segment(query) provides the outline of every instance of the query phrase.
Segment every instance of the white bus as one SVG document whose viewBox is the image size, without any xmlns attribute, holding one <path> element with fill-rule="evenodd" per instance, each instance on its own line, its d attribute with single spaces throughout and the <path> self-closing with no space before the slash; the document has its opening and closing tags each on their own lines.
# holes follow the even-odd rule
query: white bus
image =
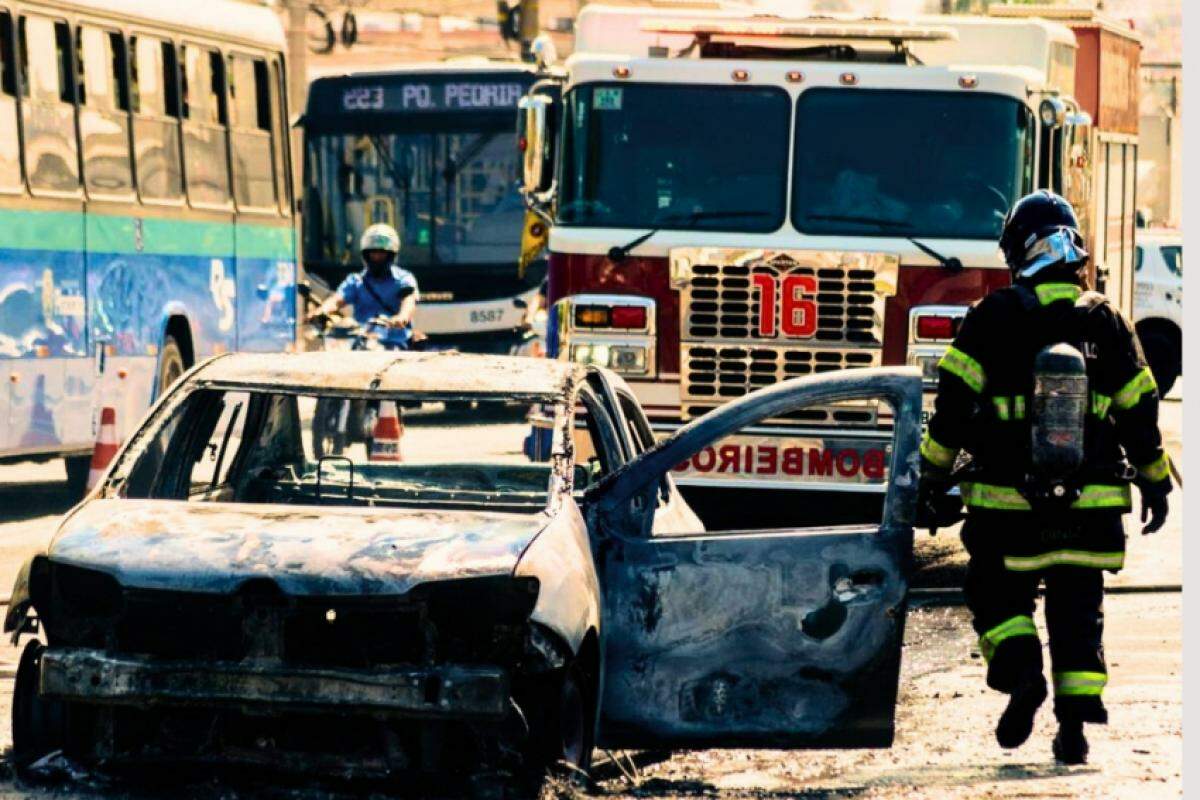
<svg viewBox="0 0 1200 800">
<path fill-rule="evenodd" d="M 230 0 L 33 0 L 0 2 L 0 462 L 66 457 L 68 478 L 80 489 L 87 476 L 96 420 L 102 408 L 113 408 L 119 437 L 132 429 L 152 400 L 194 362 L 216 353 L 235 350 L 280 351 L 295 345 L 296 234 L 291 187 L 282 24 L 271 7 Z"/>
</svg>

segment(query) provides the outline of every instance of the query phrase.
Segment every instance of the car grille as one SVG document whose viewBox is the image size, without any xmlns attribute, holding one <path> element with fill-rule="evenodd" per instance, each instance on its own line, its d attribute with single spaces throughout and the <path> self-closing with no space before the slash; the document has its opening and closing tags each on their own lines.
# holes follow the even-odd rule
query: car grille
<svg viewBox="0 0 1200 800">
<path fill-rule="evenodd" d="M 890 254 L 813 251 L 753 251 L 716 248 L 684 248 L 671 251 L 672 277 L 681 292 L 681 408 L 684 418 L 695 417 L 727 401 L 785 379 L 851 368 L 877 366 L 881 363 L 885 302 L 895 291 L 899 260 Z M 816 282 L 816 292 L 804 299 L 816 302 L 817 326 L 810 338 L 792 339 L 778 335 L 764 336 L 760 329 L 761 295 L 754 282 L 754 275 L 766 273 L 781 280 L 787 276 L 807 276 Z M 804 410 L 788 418 L 818 424 L 872 425 L 876 422 L 875 403 L 857 403 Z M 780 320 L 785 309 L 776 290 L 774 318 Z"/>
</svg>

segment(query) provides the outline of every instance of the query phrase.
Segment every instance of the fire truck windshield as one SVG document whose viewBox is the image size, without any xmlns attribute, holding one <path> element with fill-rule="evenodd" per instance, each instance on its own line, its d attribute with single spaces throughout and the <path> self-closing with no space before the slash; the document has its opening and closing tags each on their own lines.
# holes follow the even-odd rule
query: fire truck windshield
<svg viewBox="0 0 1200 800">
<path fill-rule="evenodd" d="M 904 90 L 810 89 L 798 99 L 792 219 L 796 228 L 807 234 L 985 239 L 997 239 L 1010 204 L 1033 186 L 1033 118 L 1026 107 L 1014 99 L 998 95 Z"/>
<path fill-rule="evenodd" d="M 558 223 L 565 225 L 763 232 L 775 231 L 784 223 L 785 211 L 790 103 L 786 91 L 768 87 L 724 87 L 670 84 L 590 84 L 577 87 L 567 95 Z"/>
</svg>

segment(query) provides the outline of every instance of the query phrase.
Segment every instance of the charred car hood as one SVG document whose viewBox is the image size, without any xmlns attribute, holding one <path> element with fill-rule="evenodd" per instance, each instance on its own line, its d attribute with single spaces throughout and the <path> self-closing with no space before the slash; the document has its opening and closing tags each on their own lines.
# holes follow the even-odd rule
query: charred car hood
<svg viewBox="0 0 1200 800">
<path fill-rule="evenodd" d="M 546 513 L 513 514 L 350 507 L 304 507 L 142 500 L 95 500 L 81 508 L 63 524 L 46 553 L 52 561 L 108 572 L 125 587 L 213 593 L 233 592 L 246 580 L 268 578 L 290 595 L 400 595 L 421 582 L 511 573 L 521 553 L 550 519 Z"/>
</svg>

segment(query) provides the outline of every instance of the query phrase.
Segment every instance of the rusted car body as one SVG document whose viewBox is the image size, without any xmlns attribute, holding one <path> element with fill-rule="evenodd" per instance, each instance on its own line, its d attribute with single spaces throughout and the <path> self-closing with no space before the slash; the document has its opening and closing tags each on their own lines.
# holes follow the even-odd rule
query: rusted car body
<svg viewBox="0 0 1200 800">
<path fill-rule="evenodd" d="M 545 360 L 425 353 L 304 354 L 219 356 L 194 369 L 159 401 L 90 496 L 67 515 L 45 552 L 29 560 L 17 580 L 4 627 L 15 639 L 30 632 L 14 691 L 14 749 L 24 762 L 56 749 L 92 763 L 211 760 L 376 776 L 565 760 L 587 769 L 592 746 L 884 746 L 891 744 L 916 490 L 920 379 L 911 369 L 861 370 L 784 382 L 715 410 L 658 443 L 627 385 L 610 372 Z M 888 493 L 881 524 L 793 530 L 707 532 L 676 491 L 671 468 L 733 433 L 805 405 L 866 398 L 890 404 L 894 421 Z M 433 443 L 431 460 L 384 463 L 338 456 L 309 459 L 302 410 L 309 399 L 333 396 L 401 403 L 507 400 L 536 406 L 553 423 L 549 460 L 518 463 L 500 425 L 501 456 L 479 455 L 490 428 L 406 430 Z M 586 430 L 595 459 L 576 464 L 576 427 Z"/>
</svg>

